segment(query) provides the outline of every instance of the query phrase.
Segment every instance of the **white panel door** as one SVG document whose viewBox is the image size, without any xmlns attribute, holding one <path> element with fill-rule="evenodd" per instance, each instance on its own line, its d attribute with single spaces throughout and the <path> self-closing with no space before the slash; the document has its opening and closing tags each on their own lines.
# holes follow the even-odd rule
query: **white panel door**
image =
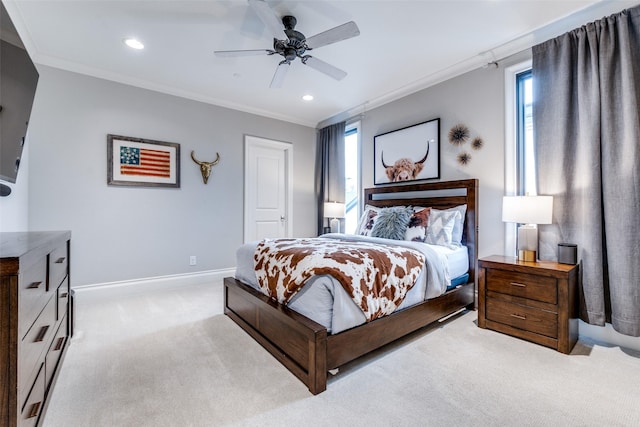
<svg viewBox="0 0 640 427">
<path fill-rule="evenodd" d="M 284 143 L 246 135 L 245 140 L 245 229 L 244 238 L 245 242 L 268 238 L 289 237 L 291 233 L 291 187 L 290 183 L 292 150 L 291 144 Z"/>
</svg>

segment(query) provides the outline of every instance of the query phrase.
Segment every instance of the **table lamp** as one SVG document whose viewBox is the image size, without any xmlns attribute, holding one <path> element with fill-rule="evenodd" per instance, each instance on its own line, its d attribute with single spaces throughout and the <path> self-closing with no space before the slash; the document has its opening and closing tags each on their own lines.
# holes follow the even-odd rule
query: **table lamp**
<svg viewBox="0 0 640 427">
<path fill-rule="evenodd" d="M 503 222 L 510 222 L 522 224 L 518 227 L 517 242 L 517 246 L 518 260 L 525 261 L 536 261 L 538 248 L 538 235 L 537 224 L 551 224 L 552 220 L 553 196 L 530 196 L 503 196 L 502 217 Z"/>
<path fill-rule="evenodd" d="M 344 218 L 345 214 L 345 204 L 336 202 L 324 202 L 324 218 L 331 218 L 330 223 L 331 233 L 340 233 L 340 222 L 338 218 Z"/>
</svg>

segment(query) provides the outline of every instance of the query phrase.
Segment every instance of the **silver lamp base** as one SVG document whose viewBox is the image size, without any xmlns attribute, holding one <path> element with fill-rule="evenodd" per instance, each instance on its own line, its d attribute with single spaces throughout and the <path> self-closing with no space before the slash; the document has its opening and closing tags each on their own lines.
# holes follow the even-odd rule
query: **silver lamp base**
<svg viewBox="0 0 640 427">
<path fill-rule="evenodd" d="M 330 224 L 331 232 L 334 233 L 340 233 L 340 220 L 336 218 L 334 218 L 330 220 Z"/>
</svg>

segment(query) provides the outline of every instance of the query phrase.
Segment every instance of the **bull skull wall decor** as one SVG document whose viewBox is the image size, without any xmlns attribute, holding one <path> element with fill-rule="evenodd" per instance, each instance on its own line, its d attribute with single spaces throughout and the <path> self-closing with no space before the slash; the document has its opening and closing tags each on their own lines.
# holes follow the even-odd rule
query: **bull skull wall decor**
<svg viewBox="0 0 640 427">
<path fill-rule="evenodd" d="M 216 153 L 217 156 L 215 160 L 211 162 L 200 161 L 196 159 L 194 151 L 192 149 L 191 153 L 191 157 L 194 162 L 199 165 L 203 180 L 204 184 L 207 184 L 208 180 L 210 176 L 212 167 L 218 163 L 220 159 L 219 153 Z"/>
</svg>

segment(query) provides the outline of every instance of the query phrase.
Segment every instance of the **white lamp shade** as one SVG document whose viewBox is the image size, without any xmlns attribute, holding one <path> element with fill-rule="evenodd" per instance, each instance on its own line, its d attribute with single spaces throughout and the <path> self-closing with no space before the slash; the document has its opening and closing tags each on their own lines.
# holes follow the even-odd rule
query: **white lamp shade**
<svg viewBox="0 0 640 427">
<path fill-rule="evenodd" d="M 345 215 L 345 204 L 336 202 L 328 202 L 324 204 L 324 217 L 329 218 L 343 218 Z"/>
<path fill-rule="evenodd" d="M 502 217 L 503 222 L 510 222 L 526 224 L 552 224 L 553 196 L 503 196 Z"/>
</svg>

